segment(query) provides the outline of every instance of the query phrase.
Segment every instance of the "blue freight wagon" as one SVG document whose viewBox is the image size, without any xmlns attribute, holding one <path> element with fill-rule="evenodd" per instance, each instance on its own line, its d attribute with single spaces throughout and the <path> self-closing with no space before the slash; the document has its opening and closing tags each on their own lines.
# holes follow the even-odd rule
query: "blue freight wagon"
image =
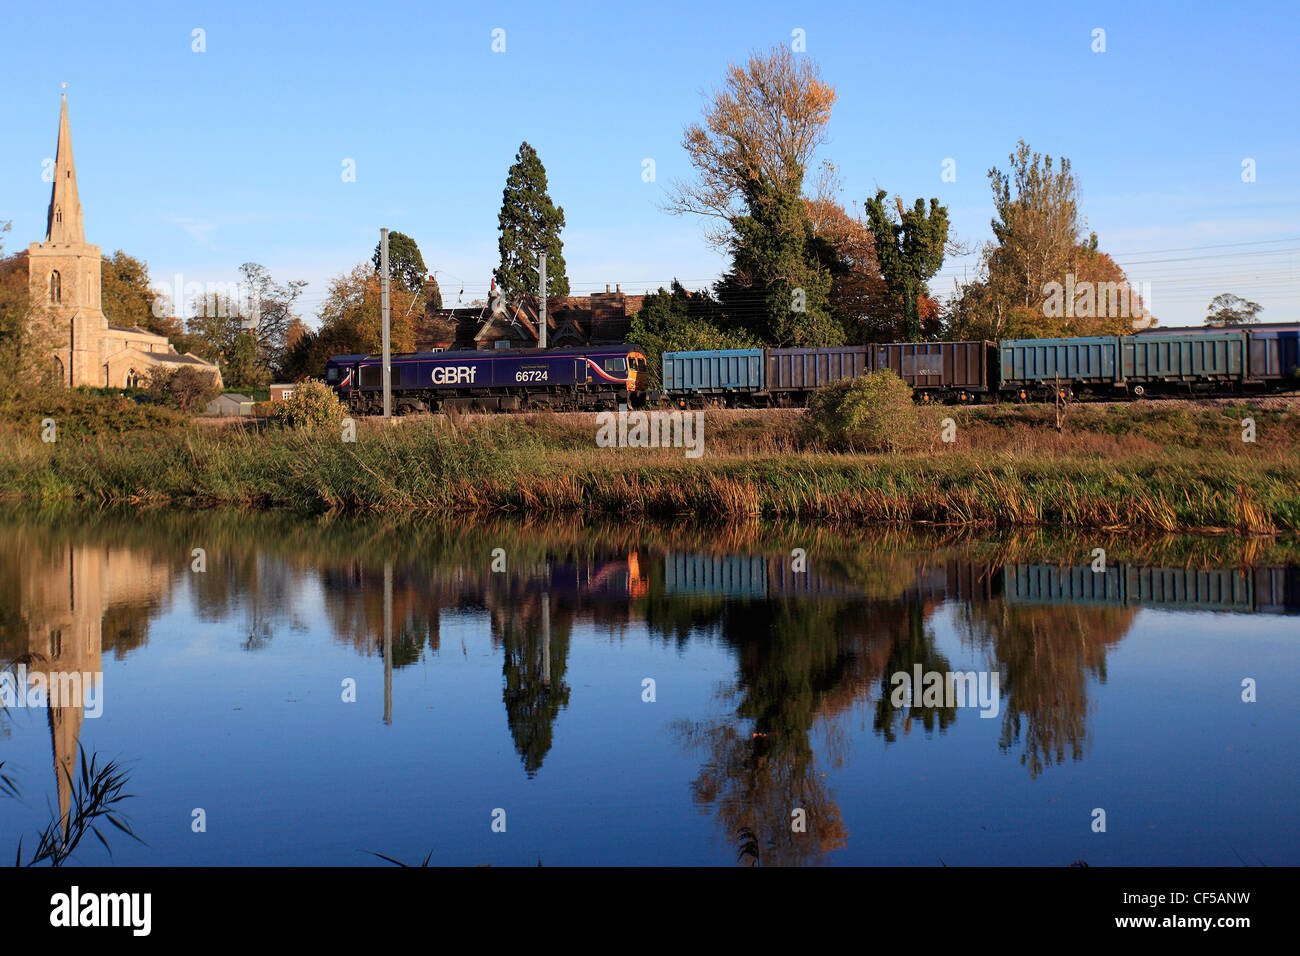
<svg viewBox="0 0 1300 956">
<path fill-rule="evenodd" d="M 1058 390 L 1067 398 L 1080 391 L 1109 395 L 1124 385 L 1121 370 L 1119 339 L 1115 335 L 1071 338 L 1002 340 L 999 344 L 1000 385 L 1004 393 L 1023 401 L 1054 398 Z"/>
<path fill-rule="evenodd" d="M 1300 325 L 1292 323 L 1267 323 L 1229 330 L 1218 326 L 1176 327 L 1147 329 L 1135 334 L 1135 339 L 1214 335 L 1229 332 L 1239 332 L 1246 334 L 1246 350 L 1245 373 L 1241 381 L 1248 390 L 1292 391 L 1300 387 Z"/>
<path fill-rule="evenodd" d="M 1279 390 L 1292 390 L 1300 388 L 1300 325 L 1275 325 L 1245 330 L 1248 337 L 1247 382 Z"/>
<path fill-rule="evenodd" d="M 1121 376 L 1136 396 L 1158 392 L 1177 392 L 1206 391 L 1226 385 L 1239 385 L 1247 373 L 1247 336 L 1243 331 L 1220 331 L 1128 336 L 1121 339 Z"/>
<path fill-rule="evenodd" d="M 763 349 L 735 349 L 680 352 L 664 352 L 662 358 L 662 382 L 665 395 L 678 404 L 702 407 L 706 404 L 721 405 L 750 404 L 755 394 L 764 392 L 764 370 Z"/>
<path fill-rule="evenodd" d="M 768 596 L 768 561 L 764 556 L 716 555 L 670 552 L 664 557 L 664 588 L 668 594 L 699 594 L 761 599 Z"/>
</svg>

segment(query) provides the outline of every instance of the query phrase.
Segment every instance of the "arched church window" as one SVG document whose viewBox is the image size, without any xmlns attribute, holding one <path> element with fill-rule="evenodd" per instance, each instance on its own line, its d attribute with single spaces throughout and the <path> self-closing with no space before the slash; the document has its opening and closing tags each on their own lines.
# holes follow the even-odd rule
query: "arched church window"
<svg viewBox="0 0 1300 956">
<path fill-rule="evenodd" d="M 56 355 L 53 360 L 53 372 L 60 384 L 64 384 L 64 367 L 61 359 Z"/>
<path fill-rule="evenodd" d="M 51 271 L 50 282 L 50 303 L 61 303 L 61 278 L 58 270 Z"/>
<path fill-rule="evenodd" d="M 129 369 L 126 376 L 126 388 L 136 388 L 138 384 L 138 379 L 136 371 L 133 369 Z"/>
<path fill-rule="evenodd" d="M 55 223 L 61 223 L 62 221 L 61 207 L 56 207 L 55 212 Z"/>
</svg>

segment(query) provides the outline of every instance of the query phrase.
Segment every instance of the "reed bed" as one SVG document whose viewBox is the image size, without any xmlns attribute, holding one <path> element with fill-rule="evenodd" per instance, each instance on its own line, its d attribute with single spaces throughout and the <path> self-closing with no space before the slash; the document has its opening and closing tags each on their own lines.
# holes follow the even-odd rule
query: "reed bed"
<svg viewBox="0 0 1300 956">
<path fill-rule="evenodd" d="M 77 501 L 114 505 L 286 507 L 308 512 L 614 516 L 624 518 L 811 521 L 841 525 L 922 523 L 946 526 L 1021 528 L 1061 526 L 1113 531 L 1291 533 L 1300 530 L 1300 416 L 1288 408 L 1256 409 L 1259 439 L 1243 444 L 1238 423 L 1242 408 L 1159 408 L 1120 415 L 1109 408 L 1075 409 L 1058 435 L 1048 409 L 954 409 L 959 438 L 950 445 L 938 440 L 909 454 L 831 454 L 806 441 L 796 412 L 711 413 L 705 416 L 705 455 L 688 460 L 681 449 L 598 448 L 592 415 L 423 417 L 391 426 L 361 422 L 354 443 L 329 430 L 299 432 L 257 427 L 152 429 L 72 437 L 48 445 L 12 427 L 0 443 L 0 497 L 27 503 Z"/>
</svg>

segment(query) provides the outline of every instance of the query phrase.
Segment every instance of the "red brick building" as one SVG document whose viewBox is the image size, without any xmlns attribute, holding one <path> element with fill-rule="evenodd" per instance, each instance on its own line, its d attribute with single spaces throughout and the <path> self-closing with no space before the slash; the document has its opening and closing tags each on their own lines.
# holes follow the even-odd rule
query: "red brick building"
<svg viewBox="0 0 1300 956">
<path fill-rule="evenodd" d="M 536 298 L 529 296 L 507 302 L 504 312 L 493 314 L 490 307 L 430 310 L 422 316 L 415 329 L 416 350 L 449 349 L 538 348 L 539 317 Z M 607 284 L 605 292 L 588 295 L 550 298 L 547 307 L 548 347 L 561 348 L 624 342 L 632 316 L 641 308 L 644 295 L 626 295 L 616 286 L 612 291 Z"/>
</svg>

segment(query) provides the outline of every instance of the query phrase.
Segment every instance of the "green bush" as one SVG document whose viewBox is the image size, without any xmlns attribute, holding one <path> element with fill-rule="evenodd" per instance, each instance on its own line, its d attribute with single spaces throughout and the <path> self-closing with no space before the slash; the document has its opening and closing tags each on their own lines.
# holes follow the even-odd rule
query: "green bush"
<svg viewBox="0 0 1300 956">
<path fill-rule="evenodd" d="M 855 379 L 842 381 L 813 392 L 805 417 L 805 425 L 812 439 L 828 448 L 836 450 L 897 452 L 918 450 L 930 446 L 938 436 L 938 419 L 933 409 L 919 406 L 913 400 L 912 388 L 891 370 L 880 370 Z"/>
<path fill-rule="evenodd" d="M 148 394 L 155 404 L 173 407 L 185 414 L 194 414 L 200 411 L 221 392 L 210 372 L 187 365 L 154 369 L 148 376 Z"/>
<path fill-rule="evenodd" d="M 310 429 L 326 427 L 338 427 L 345 415 L 345 408 L 338 400 L 334 390 L 319 380 L 307 380 L 296 385 L 291 395 L 276 406 L 272 420 L 285 427 L 300 429 Z"/>
<path fill-rule="evenodd" d="M 0 421 L 7 426 L 16 426 L 25 435 L 40 438 L 45 418 L 54 418 L 59 440 L 109 434 L 120 435 L 132 432 L 166 432 L 184 429 L 187 420 L 185 416 L 171 408 L 141 403 L 114 392 L 105 393 L 95 389 L 55 386 L 10 397 L 0 403 Z"/>
</svg>

